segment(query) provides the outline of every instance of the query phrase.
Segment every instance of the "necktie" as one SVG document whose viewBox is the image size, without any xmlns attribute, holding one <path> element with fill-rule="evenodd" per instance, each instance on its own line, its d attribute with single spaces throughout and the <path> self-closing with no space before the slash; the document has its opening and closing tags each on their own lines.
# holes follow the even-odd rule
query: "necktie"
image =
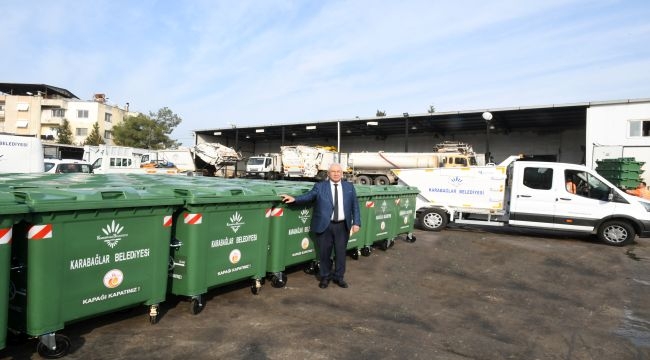
<svg viewBox="0 0 650 360">
<path fill-rule="evenodd" d="M 334 194 L 334 210 L 333 221 L 338 221 L 339 219 L 339 211 L 338 184 L 334 184 L 335 189 Z"/>
</svg>

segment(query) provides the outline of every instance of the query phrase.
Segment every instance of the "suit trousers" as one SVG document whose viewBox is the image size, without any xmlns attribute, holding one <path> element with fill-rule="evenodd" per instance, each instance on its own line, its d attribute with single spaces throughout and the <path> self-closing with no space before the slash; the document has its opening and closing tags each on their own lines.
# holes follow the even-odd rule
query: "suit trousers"
<svg viewBox="0 0 650 360">
<path fill-rule="evenodd" d="M 339 280 L 343 280 L 346 268 L 346 250 L 349 237 L 345 221 L 331 222 L 323 233 L 317 234 L 317 242 L 319 253 L 319 273 L 321 279 Z M 334 272 L 332 275 L 332 250 L 334 250 Z"/>
</svg>

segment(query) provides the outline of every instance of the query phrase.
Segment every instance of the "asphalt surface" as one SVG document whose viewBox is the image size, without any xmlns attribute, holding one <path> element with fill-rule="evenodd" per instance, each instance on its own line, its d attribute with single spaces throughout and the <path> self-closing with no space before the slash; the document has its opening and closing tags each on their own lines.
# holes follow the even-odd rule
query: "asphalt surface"
<svg viewBox="0 0 650 360">
<path fill-rule="evenodd" d="M 542 233 L 511 229 L 481 229 L 460 227 L 433 233 L 416 231 L 417 242 L 411 243 L 399 240 L 387 251 L 375 249 L 370 256 L 348 261 L 348 290 L 333 285 L 321 290 L 316 279 L 297 268 L 290 269 L 286 287 L 278 289 L 266 283 L 259 295 L 252 295 L 247 282 L 209 291 L 204 310 L 197 315 L 190 314 L 190 302 L 181 298 L 171 298 L 163 304 L 158 324 L 149 324 L 148 309 L 143 307 L 68 324 L 60 333 L 68 336 L 72 343 L 68 359 L 492 359 L 650 359 L 650 239 L 638 239 L 637 243 L 623 248 L 600 245 L 592 237 L 572 234 Z M 39 359 L 34 339 L 9 343 L 0 353 L 0 359 Z"/>
</svg>

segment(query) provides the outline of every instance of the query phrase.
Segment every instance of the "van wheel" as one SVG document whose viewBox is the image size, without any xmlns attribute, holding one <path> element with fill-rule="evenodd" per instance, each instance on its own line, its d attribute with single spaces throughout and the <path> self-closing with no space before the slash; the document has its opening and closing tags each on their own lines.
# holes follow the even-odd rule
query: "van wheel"
<svg viewBox="0 0 650 360">
<path fill-rule="evenodd" d="M 625 221 L 613 220 L 605 223 L 598 229 L 598 236 L 599 240 L 609 245 L 618 246 L 623 246 L 629 244 L 634 240 L 636 233 L 633 227 Z"/>
<path fill-rule="evenodd" d="M 431 209 L 424 210 L 421 216 L 420 223 L 424 230 L 433 231 L 439 231 L 446 227 L 448 220 L 448 215 L 444 210 L 436 208 Z"/>
</svg>

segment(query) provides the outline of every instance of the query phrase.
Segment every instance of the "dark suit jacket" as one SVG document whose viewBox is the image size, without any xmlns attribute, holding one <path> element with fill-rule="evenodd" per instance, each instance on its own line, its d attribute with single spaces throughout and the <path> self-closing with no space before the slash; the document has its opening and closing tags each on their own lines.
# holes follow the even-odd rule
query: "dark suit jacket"
<svg viewBox="0 0 650 360">
<path fill-rule="evenodd" d="M 295 197 L 296 204 L 314 203 L 311 224 L 311 230 L 317 233 L 321 233 L 325 231 L 329 225 L 334 208 L 333 197 L 329 180 L 317 182 L 308 193 Z M 343 193 L 343 206 L 346 226 L 349 231 L 353 225 L 361 226 L 359 206 L 354 186 L 350 183 L 341 179 L 341 186 Z"/>
</svg>

